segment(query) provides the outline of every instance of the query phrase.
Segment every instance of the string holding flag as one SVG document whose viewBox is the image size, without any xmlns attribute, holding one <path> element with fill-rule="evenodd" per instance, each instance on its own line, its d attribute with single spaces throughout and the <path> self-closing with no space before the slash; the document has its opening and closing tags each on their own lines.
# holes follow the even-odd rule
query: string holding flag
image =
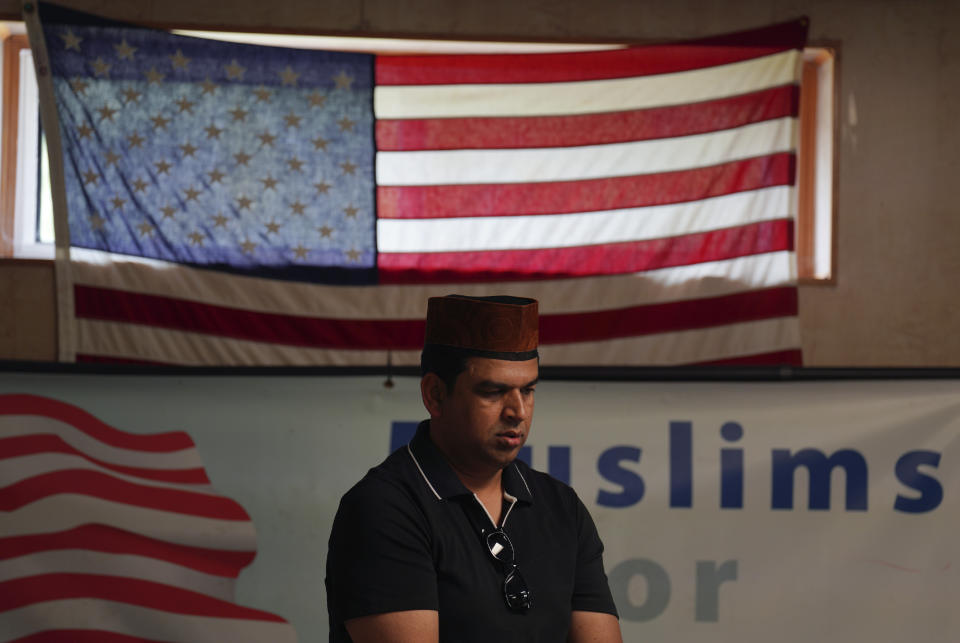
<svg viewBox="0 0 960 643">
<path fill-rule="evenodd" d="M 793 228 L 799 50 L 807 27 L 802 20 L 730 39 L 564 54 L 388 56 L 264 47 L 193 38 L 104 21 L 41 4 L 63 151 L 66 211 L 61 214 L 69 224 L 75 320 L 65 325 L 81 360 L 212 365 L 382 365 L 388 350 L 398 365 L 416 364 L 426 298 L 451 292 L 532 296 L 541 300 L 544 363 L 591 366 L 724 363 L 800 363 Z"/>
</svg>

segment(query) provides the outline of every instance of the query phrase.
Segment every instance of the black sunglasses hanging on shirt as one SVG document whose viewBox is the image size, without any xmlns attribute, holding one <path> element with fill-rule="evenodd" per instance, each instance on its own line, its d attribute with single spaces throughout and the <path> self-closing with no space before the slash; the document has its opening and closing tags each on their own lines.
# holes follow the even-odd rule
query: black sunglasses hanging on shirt
<svg viewBox="0 0 960 643">
<path fill-rule="evenodd" d="M 507 607 L 512 610 L 523 611 L 530 609 L 532 595 L 524 579 L 519 570 L 515 550 L 511 541 L 501 527 L 493 530 L 482 530 L 482 534 L 487 550 L 494 559 L 500 563 L 504 575 L 503 592 Z"/>
<path fill-rule="evenodd" d="M 473 498 L 477 505 L 469 502 L 459 503 L 472 527 L 479 533 L 483 545 L 495 562 L 499 563 L 504 576 L 502 589 L 507 608 L 519 612 L 524 612 L 530 609 L 532 602 L 532 593 L 519 570 L 516 553 L 512 542 L 502 528 L 482 527 L 479 512 L 483 510 L 479 506 L 479 499 Z"/>
</svg>

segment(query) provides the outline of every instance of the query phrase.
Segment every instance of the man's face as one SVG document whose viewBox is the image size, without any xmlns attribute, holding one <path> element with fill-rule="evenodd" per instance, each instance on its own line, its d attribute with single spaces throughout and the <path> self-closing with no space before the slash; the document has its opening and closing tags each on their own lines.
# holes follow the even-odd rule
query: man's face
<svg viewBox="0 0 960 643">
<path fill-rule="evenodd" d="M 446 393 L 439 404 L 439 413 L 431 418 L 431 436 L 456 468 L 466 473 L 481 473 L 492 468 L 503 468 L 513 461 L 529 435 L 534 409 L 534 390 L 538 377 L 538 360 L 514 361 L 483 358 L 469 358 L 466 370 L 457 377 L 453 390 Z"/>
</svg>

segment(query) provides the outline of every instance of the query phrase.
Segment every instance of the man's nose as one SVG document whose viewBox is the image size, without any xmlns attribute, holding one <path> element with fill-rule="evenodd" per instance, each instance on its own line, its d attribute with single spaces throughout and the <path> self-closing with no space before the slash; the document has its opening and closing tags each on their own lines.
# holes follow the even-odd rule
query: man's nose
<svg viewBox="0 0 960 643">
<path fill-rule="evenodd" d="M 525 400 L 519 389 L 513 389 L 506 394 L 503 410 L 504 419 L 513 423 L 518 424 L 527 419 L 530 405 Z"/>
</svg>

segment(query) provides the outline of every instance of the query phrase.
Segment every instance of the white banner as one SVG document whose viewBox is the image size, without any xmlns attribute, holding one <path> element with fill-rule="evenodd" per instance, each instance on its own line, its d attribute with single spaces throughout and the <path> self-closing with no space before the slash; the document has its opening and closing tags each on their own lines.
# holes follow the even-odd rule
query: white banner
<svg viewBox="0 0 960 643">
<path fill-rule="evenodd" d="M 627 642 L 803 642 L 940 643 L 954 639 L 960 620 L 952 599 L 960 593 L 960 569 L 953 566 L 960 512 L 960 384 L 955 380 L 758 383 L 541 382 L 527 458 L 537 467 L 573 484 L 592 514 L 606 545 L 605 562 Z M 293 625 L 301 642 L 327 639 L 323 582 L 327 537 L 340 496 L 408 434 L 423 415 L 416 378 L 398 378 L 390 389 L 380 377 L 161 377 L 0 373 L 0 393 L 30 393 L 76 405 L 119 431 L 149 434 L 183 430 L 192 438 L 215 491 L 241 504 L 256 527 L 256 560 L 239 576 L 236 603 L 282 617 Z M 18 459 L 0 455 L 0 474 L 12 471 Z"/>
</svg>

